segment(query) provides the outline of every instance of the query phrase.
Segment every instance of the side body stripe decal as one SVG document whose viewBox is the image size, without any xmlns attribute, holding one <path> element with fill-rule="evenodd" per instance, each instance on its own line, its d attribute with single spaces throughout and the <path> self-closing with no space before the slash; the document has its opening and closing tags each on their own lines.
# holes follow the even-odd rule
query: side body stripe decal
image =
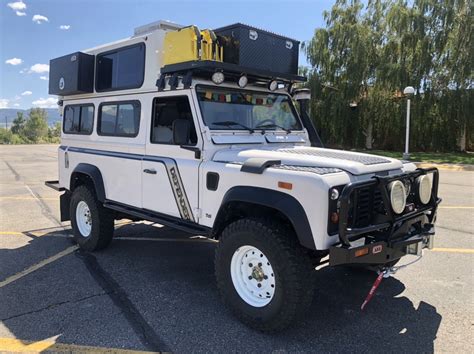
<svg viewBox="0 0 474 354">
<path fill-rule="evenodd" d="M 149 161 L 162 163 L 166 169 L 170 185 L 173 192 L 178 209 L 182 218 L 191 221 L 195 221 L 192 211 L 179 171 L 177 164 L 175 160 L 167 157 L 154 156 L 110 151 L 84 148 L 60 146 L 60 149 L 72 152 L 82 153 L 96 155 L 111 157 L 145 161 Z"/>
</svg>

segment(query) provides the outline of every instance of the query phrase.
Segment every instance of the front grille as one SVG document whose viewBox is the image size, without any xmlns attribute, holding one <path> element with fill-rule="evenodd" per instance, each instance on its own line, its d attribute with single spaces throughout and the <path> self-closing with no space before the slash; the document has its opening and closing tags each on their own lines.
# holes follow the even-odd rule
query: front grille
<svg viewBox="0 0 474 354">
<path fill-rule="evenodd" d="M 374 186 L 362 188 L 354 192 L 351 199 L 351 203 L 352 207 L 349 214 L 349 227 L 354 228 L 359 228 L 368 226 L 373 223 L 373 221 L 377 214 L 385 216 L 386 212 L 383 202 L 380 190 Z"/>
</svg>

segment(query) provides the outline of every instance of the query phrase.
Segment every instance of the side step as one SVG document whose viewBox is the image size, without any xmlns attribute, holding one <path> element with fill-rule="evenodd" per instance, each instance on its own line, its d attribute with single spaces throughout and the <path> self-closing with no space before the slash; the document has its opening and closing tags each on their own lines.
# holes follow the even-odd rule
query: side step
<svg viewBox="0 0 474 354">
<path fill-rule="evenodd" d="M 57 180 L 53 180 L 55 181 L 45 181 L 45 185 L 57 191 L 64 191 L 65 189 L 64 187 L 60 187 L 59 185 L 59 181 Z"/>
<path fill-rule="evenodd" d="M 197 234 L 205 236 L 210 234 L 212 230 L 211 228 L 178 218 L 149 210 L 136 208 L 111 201 L 106 201 L 103 205 L 107 208 L 126 214 L 141 218 L 142 219 L 154 222 L 195 235 Z"/>
</svg>

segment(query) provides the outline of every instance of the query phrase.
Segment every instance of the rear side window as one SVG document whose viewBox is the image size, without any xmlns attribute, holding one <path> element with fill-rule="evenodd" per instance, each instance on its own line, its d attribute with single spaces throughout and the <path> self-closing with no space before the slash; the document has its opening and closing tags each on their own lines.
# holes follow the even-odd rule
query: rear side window
<svg viewBox="0 0 474 354">
<path fill-rule="evenodd" d="M 128 102 L 107 103 L 101 104 L 99 108 L 98 129 L 98 134 L 101 135 L 112 136 L 133 137 L 138 136 L 140 120 L 140 101 L 126 101 Z"/>
<path fill-rule="evenodd" d="M 145 56 L 145 45 L 142 43 L 125 47 L 97 55 L 97 63 L 96 92 L 138 88 L 142 86 L 144 78 Z"/>
<path fill-rule="evenodd" d="M 79 134 L 90 135 L 93 129 L 94 107 L 91 103 L 87 105 L 78 105 L 66 106 L 64 112 L 63 131 L 67 134 Z"/>
</svg>

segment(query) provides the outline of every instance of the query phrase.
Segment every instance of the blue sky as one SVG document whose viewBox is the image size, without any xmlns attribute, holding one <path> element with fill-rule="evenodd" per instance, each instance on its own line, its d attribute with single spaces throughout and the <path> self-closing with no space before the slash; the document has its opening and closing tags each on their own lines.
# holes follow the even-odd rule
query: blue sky
<svg viewBox="0 0 474 354">
<path fill-rule="evenodd" d="M 176 0 L 172 1 L 168 0 L 115 0 L 0 0 L 0 108 L 56 107 L 56 97 L 48 95 L 48 80 L 49 60 L 73 52 L 131 36 L 135 27 L 162 19 L 185 25 L 194 24 L 201 28 L 215 28 L 238 22 L 244 23 L 265 29 L 303 41 L 311 38 L 315 28 L 323 26 L 322 12 L 331 8 L 335 0 L 252 0 Z M 304 57 L 300 56 L 300 64 L 304 64 Z"/>
</svg>

